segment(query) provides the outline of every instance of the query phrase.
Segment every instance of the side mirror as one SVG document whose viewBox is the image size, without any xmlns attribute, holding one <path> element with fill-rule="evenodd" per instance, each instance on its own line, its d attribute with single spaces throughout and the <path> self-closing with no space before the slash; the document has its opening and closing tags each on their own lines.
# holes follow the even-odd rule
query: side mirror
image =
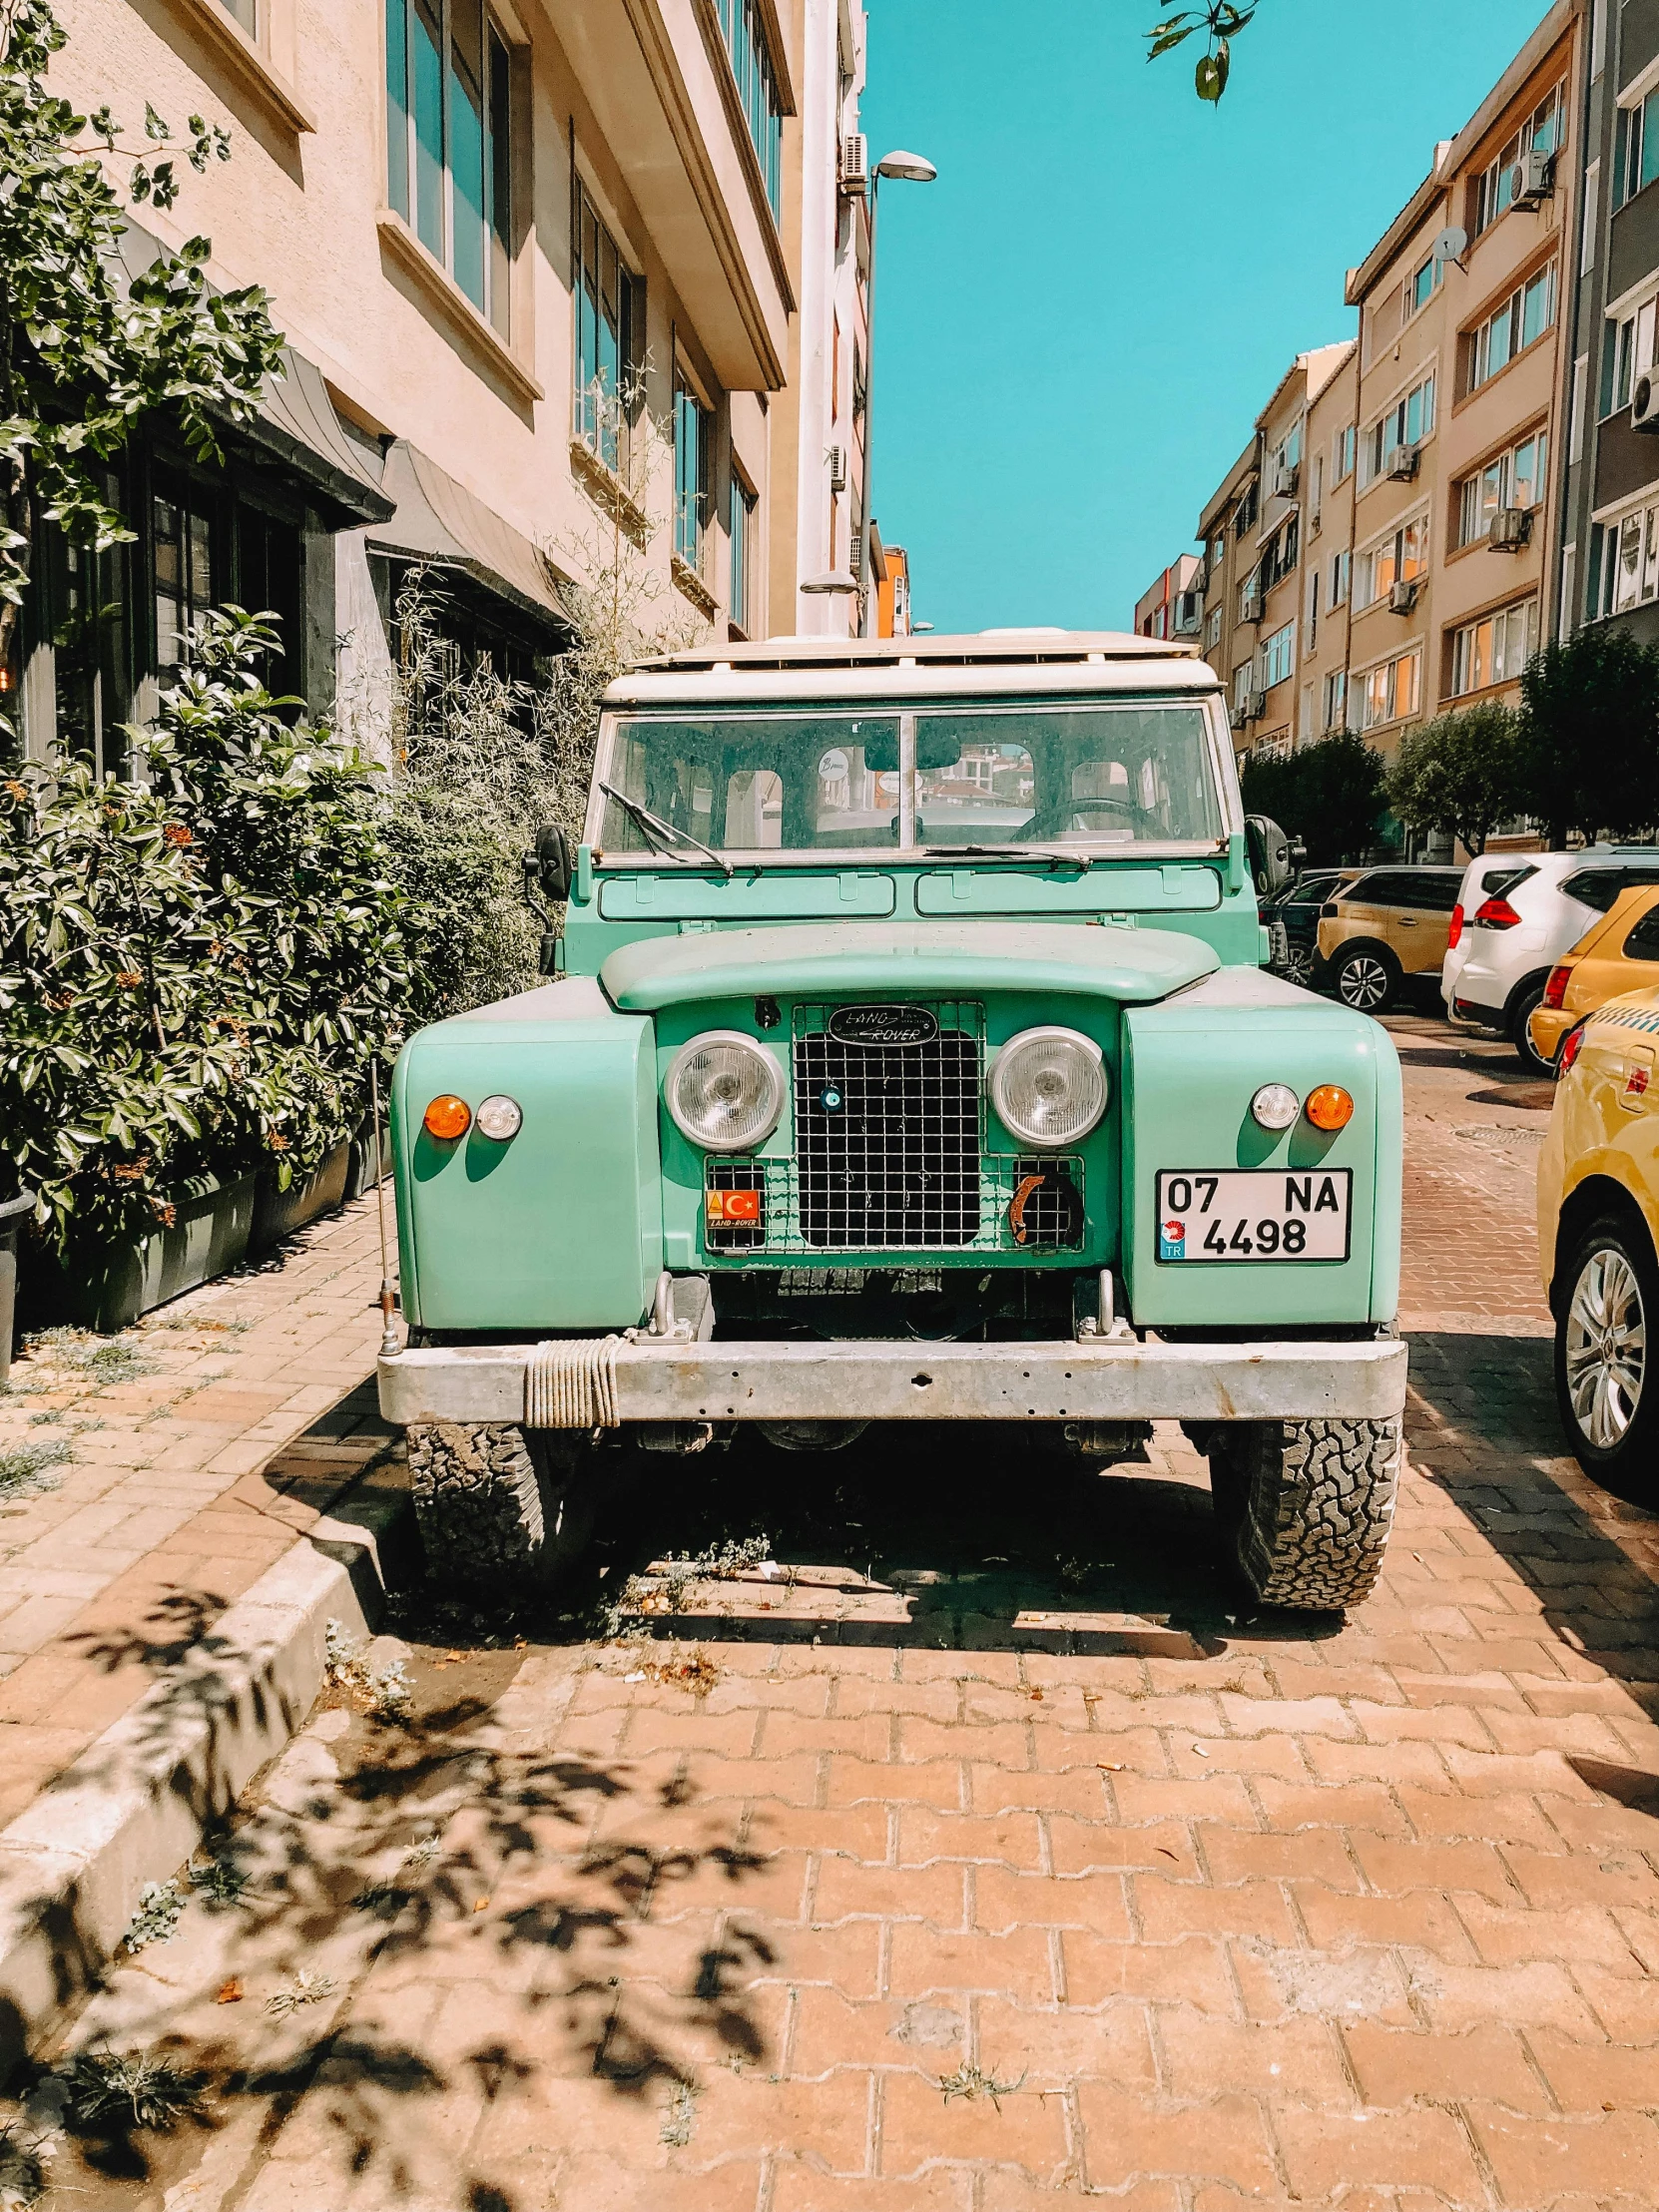
<svg viewBox="0 0 1659 2212">
<path fill-rule="evenodd" d="M 527 897 L 533 898 L 537 889 L 549 902 L 558 903 L 568 898 L 574 874 L 574 858 L 569 837 L 562 828 L 549 825 L 539 829 L 533 850 L 525 855 L 523 862 Z"/>
<path fill-rule="evenodd" d="M 1246 818 L 1246 837 L 1252 875 L 1259 898 L 1265 899 L 1273 896 L 1291 881 L 1293 872 L 1292 840 L 1269 817 L 1252 815 Z"/>
</svg>

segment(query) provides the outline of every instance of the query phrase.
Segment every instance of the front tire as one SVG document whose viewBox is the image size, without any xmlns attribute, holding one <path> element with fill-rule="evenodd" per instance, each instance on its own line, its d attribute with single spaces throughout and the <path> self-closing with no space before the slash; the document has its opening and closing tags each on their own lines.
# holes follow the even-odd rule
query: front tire
<svg viewBox="0 0 1659 2212">
<path fill-rule="evenodd" d="M 1581 1467 L 1595 1478 L 1616 1483 L 1631 1476 L 1645 1489 L 1653 1483 L 1655 1432 L 1659 1427 L 1659 1384 L 1653 1381 L 1647 1361 L 1646 1331 L 1659 1312 L 1659 1268 L 1644 1230 L 1612 1214 L 1590 1223 L 1579 1237 L 1560 1280 L 1554 1355 L 1556 1393 L 1563 1425 Z"/>
<path fill-rule="evenodd" d="M 597 1507 L 592 1445 L 507 1423 L 434 1423 L 410 1427 L 407 1436 L 413 1502 L 430 1575 L 446 1587 L 477 1594 L 534 1594 L 555 1582 L 583 1553 L 591 1536 Z"/>
<path fill-rule="evenodd" d="M 1224 1556 L 1263 1605 L 1337 1612 L 1368 1597 L 1379 1578 L 1391 1524 L 1401 1458 L 1401 1421 L 1324 1418 L 1221 1425 L 1208 1439 L 1214 1505 Z"/>
<path fill-rule="evenodd" d="M 1332 971 L 1333 986 L 1339 999 L 1352 1009 L 1373 1015 L 1382 1012 L 1394 996 L 1399 986 L 1401 972 L 1398 962 L 1384 946 L 1360 944 L 1345 949 L 1338 957 Z"/>
</svg>

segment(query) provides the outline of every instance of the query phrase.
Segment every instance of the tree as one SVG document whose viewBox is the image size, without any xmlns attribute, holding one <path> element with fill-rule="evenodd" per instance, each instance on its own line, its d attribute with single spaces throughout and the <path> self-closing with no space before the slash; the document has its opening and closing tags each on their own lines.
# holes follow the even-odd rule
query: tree
<svg viewBox="0 0 1659 2212">
<path fill-rule="evenodd" d="M 1206 51 L 1195 67 L 1195 89 L 1200 100 L 1218 104 L 1225 91 L 1231 68 L 1231 40 L 1250 24 L 1261 0 L 1239 5 L 1239 0 L 1205 0 L 1202 5 L 1181 10 L 1158 23 L 1146 35 L 1150 43 L 1149 60 L 1155 60 L 1197 33 L 1206 36 Z"/>
<path fill-rule="evenodd" d="M 230 154 L 229 137 L 192 116 L 188 141 L 176 145 L 168 125 L 147 105 L 143 150 L 122 147 L 122 129 L 107 107 L 89 121 L 47 90 L 46 69 L 67 41 L 46 0 L 0 0 L 0 665 L 4 664 L 30 575 L 37 521 L 57 523 L 75 544 L 102 551 L 135 535 L 104 497 L 102 471 L 150 410 L 171 406 L 189 449 L 200 459 L 218 461 L 221 423 L 250 420 L 282 350 L 261 286 L 214 292 L 205 276 L 211 242 L 194 237 L 179 256 L 164 255 L 123 293 L 119 284 L 122 200 L 104 173 L 103 160 L 130 160 L 128 191 L 133 202 L 170 207 L 178 195 L 177 155 L 199 171 Z"/>
<path fill-rule="evenodd" d="M 1278 761 L 1247 767 L 1242 783 L 1247 812 L 1266 814 L 1306 846 L 1310 863 L 1324 865 L 1362 858 L 1376 844 L 1384 801 L 1384 777 L 1381 758 L 1361 737 L 1347 731 L 1335 733 Z"/>
<path fill-rule="evenodd" d="M 1528 662 L 1521 679 L 1523 721 L 1520 742 L 1527 810 L 1545 825 L 1551 848 L 1560 848 L 1573 828 L 1591 839 L 1604 830 L 1629 836 L 1659 828 L 1659 652 L 1643 647 L 1623 629 L 1595 625 L 1542 649 Z"/>
<path fill-rule="evenodd" d="M 1394 812 L 1409 829 L 1459 837 L 1471 853 L 1479 854 L 1497 823 L 1527 811 L 1528 788 L 1519 715 L 1512 709 L 1493 702 L 1437 717 L 1403 739 L 1387 778 L 1387 798 Z"/>
</svg>

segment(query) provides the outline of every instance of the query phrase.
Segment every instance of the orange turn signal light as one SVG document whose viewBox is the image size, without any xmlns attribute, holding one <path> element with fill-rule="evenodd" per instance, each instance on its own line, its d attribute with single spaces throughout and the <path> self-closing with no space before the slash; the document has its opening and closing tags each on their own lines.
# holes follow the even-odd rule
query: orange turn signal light
<svg viewBox="0 0 1659 2212">
<path fill-rule="evenodd" d="M 465 1101 L 453 1095 L 442 1095 L 432 1100 L 424 1111 L 423 1124 L 428 1133 L 438 1140 L 451 1141 L 464 1136 L 471 1122 L 471 1110 Z"/>
<path fill-rule="evenodd" d="M 1305 1103 L 1307 1119 L 1319 1130 L 1336 1133 L 1348 1125 L 1355 1110 L 1353 1098 L 1347 1090 L 1335 1084 L 1317 1086 L 1309 1095 Z"/>
</svg>

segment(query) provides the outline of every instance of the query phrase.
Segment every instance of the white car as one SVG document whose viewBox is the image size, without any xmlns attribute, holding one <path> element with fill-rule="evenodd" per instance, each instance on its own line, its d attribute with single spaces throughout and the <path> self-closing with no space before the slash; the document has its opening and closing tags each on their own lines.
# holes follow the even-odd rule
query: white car
<svg viewBox="0 0 1659 2212">
<path fill-rule="evenodd" d="M 1541 1073 L 1551 1072 L 1530 1045 L 1526 1019 L 1541 1000 L 1550 969 L 1627 886 L 1659 882 L 1659 849 L 1597 844 L 1574 851 L 1487 854 L 1468 863 L 1451 918 L 1440 988 L 1449 1018 L 1500 1029 L 1510 1039 L 1523 1063 Z"/>
</svg>

